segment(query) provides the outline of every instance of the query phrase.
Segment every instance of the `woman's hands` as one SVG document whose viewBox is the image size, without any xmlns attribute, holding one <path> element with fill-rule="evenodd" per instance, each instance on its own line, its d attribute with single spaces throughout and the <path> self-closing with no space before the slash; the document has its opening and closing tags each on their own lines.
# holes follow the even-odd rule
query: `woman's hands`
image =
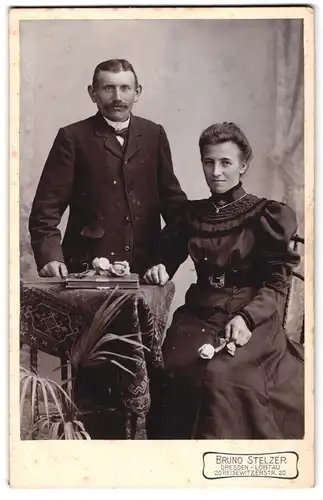
<svg viewBox="0 0 323 500">
<path fill-rule="evenodd" d="M 154 266 L 148 270 L 146 272 L 143 278 L 144 281 L 149 284 L 162 285 L 163 285 L 169 280 L 169 276 L 164 265 L 163 264 L 159 264 L 155 266 Z"/>
<path fill-rule="evenodd" d="M 233 341 L 236 345 L 240 346 L 244 346 L 248 343 L 250 339 L 252 334 L 245 322 L 242 316 L 238 315 L 233 318 L 233 319 L 229 321 L 225 328 L 225 339 L 228 341 Z"/>
</svg>

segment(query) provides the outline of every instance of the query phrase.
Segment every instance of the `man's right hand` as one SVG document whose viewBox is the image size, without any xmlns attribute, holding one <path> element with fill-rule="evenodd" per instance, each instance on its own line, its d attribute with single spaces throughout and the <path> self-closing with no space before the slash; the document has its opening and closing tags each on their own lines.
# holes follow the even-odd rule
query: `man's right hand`
<svg viewBox="0 0 323 500">
<path fill-rule="evenodd" d="M 66 277 L 68 273 L 66 265 L 62 262 L 56 261 L 52 261 L 48 263 L 39 271 L 39 276 L 42 277 Z"/>
</svg>

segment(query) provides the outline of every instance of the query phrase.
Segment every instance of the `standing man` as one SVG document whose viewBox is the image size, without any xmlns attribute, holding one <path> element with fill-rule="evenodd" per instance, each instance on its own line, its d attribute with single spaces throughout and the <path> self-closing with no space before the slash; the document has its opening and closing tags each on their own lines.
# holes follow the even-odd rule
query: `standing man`
<svg viewBox="0 0 323 500">
<path fill-rule="evenodd" d="M 132 115 L 131 111 L 135 102 L 139 100 L 142 90 L 132 65 L 124 59 L 112 59 L 99 64 L 94 71 L 93 81 L 88 90 L 91 99 L 98 107 L 97 114 L 86 119 L 61 128 L 56 137 L 43 170 L 32 207 L 29 223 L 31 242 L 38 270 L 40 276 L 65 276 L 69 272 L 80 272 L 90 266 L 94 257 L 106 257 L 110 260 L 128 260 L 132 272 L 142 275 L 154 259 L 155 247 L 161 227 L 160 214 L 168 225 L 172 223 L 180 206 L 186 199 L 173 170 L 170 147 L 163 127 L 145 119 Z M 61 245 L 61 233 L 57 227 L 67 206 L 70 211 L 65 234 Z"/>
</svg>

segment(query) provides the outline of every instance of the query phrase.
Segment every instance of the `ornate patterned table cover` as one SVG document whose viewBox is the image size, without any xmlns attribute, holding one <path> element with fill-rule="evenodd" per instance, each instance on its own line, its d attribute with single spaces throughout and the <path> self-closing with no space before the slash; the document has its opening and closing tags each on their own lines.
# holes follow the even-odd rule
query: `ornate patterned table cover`
<svg viewBox="0 0 323 500">
<path fill-rule="evenodd" d="M 38 350 L 57 357 L 63 353 L 69 356 L 72 347 L 75 342 L 90 325 L 95 313 L 111 291 L 82 289 L 76 290 L 67 290 L 61 283 L 45 284 L 39 279 L 36 284 L 21 281 L 20 292 L 20 335 L 22 344 L 36 345 Z M 136 334 L 133 339 L 145 345 L 150 350 L 122 343 L 122 353 L 135 358 L 131 366 L 134 376 L 124 375 L 120 390 L 121 405 L 128 411 L 138 416 L 145 416 L 149 409 L 150 403 L 149 380 L 149 371 L 162 365 L 161 347 L 162 339 L 174 293 L 174 284 L 170 282 L 163 287 L 143 285 L 139 290 L 129 290 L 130 298 L 119 317 L 122 319 L 124 332 Z M 125 290 L 116 290 L 115 298 Z M 112 329 L 110 333 L 119 333 Z"/>
</svg>

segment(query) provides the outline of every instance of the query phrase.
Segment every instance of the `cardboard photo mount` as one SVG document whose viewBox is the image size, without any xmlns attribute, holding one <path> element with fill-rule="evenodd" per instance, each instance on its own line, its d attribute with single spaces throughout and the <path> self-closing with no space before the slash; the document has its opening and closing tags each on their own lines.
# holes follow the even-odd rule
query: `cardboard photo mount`
<svg viewBox="0 0 323 500">
<path fill-rule="evenodd" d="M 66 487 L 103 488 L 224 488 L 287 488 L 310 487 L 314 485 L 314 113 L 314 13 L 311 7 L 274 7 L 245 7 L 133 8 L 35 8 L 10 10 L 10 202 L 11 226 L 10 237 L 10 486 L 14 488 L 62 488 Z M 304 31 L 304 81 L 305 197 L 305 312 L 305 401 L 306 429 L 304 439 L 295 441 L 162 441 L 20 441 L 19 382 L 19 264 L 19 192 L 20 62 L 20 20 L 51 20 L 87 20 L 91 22 L 107 19 L 147 19 L 191 19 L 302 19 Z M 214 476 L 218 455 L 241 457 L 242 463 L 248 459 L 266 464 L 266 460 L 285 465 L 285 478 L 239 476 L 218 478 Z"/>
</svg>

